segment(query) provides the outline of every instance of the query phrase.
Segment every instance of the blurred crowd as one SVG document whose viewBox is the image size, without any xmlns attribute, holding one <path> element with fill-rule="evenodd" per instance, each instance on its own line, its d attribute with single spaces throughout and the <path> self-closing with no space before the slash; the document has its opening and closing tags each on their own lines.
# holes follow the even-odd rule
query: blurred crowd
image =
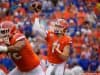
<svg viewBox="0 0 100 75">
<path fill-rule="evenodd" d="M 41 60 L 41 64 L 45 70 L 48 65 L 46 62 L 47 48 L 46 44 L 43 38 L 42 38 L 33 32 L 32 31 L 32 27 L 34 24 L 34 22 L 35 14 L 33 10 L 32 5 L 35 1 L 38 1 L 42 3 L 42 10 L 40 16 L 39 14 L 40 19 L 40 23 L 46 30 L 51 29 L 53 29 L 53 26 L 51 22 L 55 19 L 60 18 L 61 18 L 65 19 L 68 24 L 67 30 L 66 31 L 66 35 L 68 35 L 72 37 L 72 40 L 73 42 L 70 49 L 70 54 L 69 58 L 66 62 L 66 73 L 68 73 L 70 69 L 73 71 L 77 70 L 77 66 L 78 68 L 78 69 L 83 71 L 84 72 L 100 72 L 100 0 L 0 0 L 0 22 L 6 20 L 10 20 L 14 22 L 21 32 L 23 32 L 29 40 L 36 53 L 38 54 Z M 0 64 L 1 64 L 0 68 L 5 67 L 3 68 L 6 72 L 6 73 L 10 71 L 15 67 L 14 63 L 10 60 L 10 58 L 3 54 L 1 54 L 0 57 Z M 77 73 L 76 75 L 78 75 Z"/>
</svg>

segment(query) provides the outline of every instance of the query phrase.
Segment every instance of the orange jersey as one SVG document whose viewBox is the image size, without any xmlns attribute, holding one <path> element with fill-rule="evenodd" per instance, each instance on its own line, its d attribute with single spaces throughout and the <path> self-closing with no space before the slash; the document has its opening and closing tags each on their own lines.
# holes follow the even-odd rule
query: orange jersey
<svg viewBox="0 0 100 75">
<path fill-rule="evenodd" d="M 18 41 L 24 39 L 25 39 L 25 45 L 19 52 L 15 53 L 9 53 L 9 54 L 19 69 L 20 70 L 23 72 L 26 72 L 31 70 L 37 67 L 40 63 L 38 56 L 33 52 L 33 48 L 31 47 L 30 42 L 26 39 L 24 35 L 20 33 L 15 33 L 17 34 L 13 35 L 12 39 L 10 40 L 10 44 L 13 45 Z"/>
<path fill-rule="evenodd" d="M 68 36 L 63 35 L 65 36 L 63 36 L 59 39 L 54 33 L 50 32 L 48 32 L 46 39 L 47 40 L 48 48 L 48 58 L 47 56 L 48 61 L 52 63 L 57 64 L 64 62 L 66 60 L 64 60 L 59 57 L 59 53 L 55 50 L 53 52 L 54 43 L 57 42 L 56 46 L 57 45 L 58 46 L 59 44 L 59 48 L 63 53 L 63 49 L 67 44 L 68 46 L 71 42 L 71 38 Z"/>
</svg>

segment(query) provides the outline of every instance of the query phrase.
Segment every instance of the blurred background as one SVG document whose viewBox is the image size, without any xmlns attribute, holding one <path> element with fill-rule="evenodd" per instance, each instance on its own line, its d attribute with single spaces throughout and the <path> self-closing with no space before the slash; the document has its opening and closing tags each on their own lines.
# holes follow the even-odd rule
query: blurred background
<svg viewBox="0 0 100 75">
<path fill-rule="evenodd" d="M 73 72 L 77 73 L 74 75 L 80 75 L 77 71 L 83 72 L 85 73 L 90 72 L 97 73 L 95 72 L 100 72 L 100 0 L 0 0 L 0 22 L 7 20 L 13 21 L 21 32 L 24 33 L 29 40 L 34 50 L 39 56 L 41 60 L 41 65 L 45 71 L 48 65 L 46 58 L 47 52 L 47 46 L 43 38 L 42 38 L 33 32 L 32 28 L 34 24 L 35 14 L 33 7 L 34 2 L 40 2 L 42 6 L 42 10 L 39 16 L 40 18 L 40 23 L 46 30 L 54 28 L 53 27 L 51 21 L 53 21 L 55 19 L 61 18 L 65 19 L 68 24 L 68 27 L 66 31 L 66 35 L 68 35 L 72 37 L 73 44 L 71 46 L 70 51 L 70 55 L 68 60 L 66 60 L 66 66 L 65 75 L 69 75 L 68 72 Z M 0 69 L 3 69 L 4 72 L 7 73 L 12 70 L 15 66 L 15 65 L 9 57 L 5 54 L 0 54 Z"/>
</svg>

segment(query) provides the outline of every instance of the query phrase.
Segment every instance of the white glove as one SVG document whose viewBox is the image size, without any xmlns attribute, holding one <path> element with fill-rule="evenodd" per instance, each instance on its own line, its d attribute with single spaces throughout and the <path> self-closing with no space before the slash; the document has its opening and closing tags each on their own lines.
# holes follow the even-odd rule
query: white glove
<svg viewBox="0 0 100 75">
<path fill-rule="evenodd" d="M 0 52 L 7 52 L 8 50 L 7 46 L 0 46 Z"/>
</svg>

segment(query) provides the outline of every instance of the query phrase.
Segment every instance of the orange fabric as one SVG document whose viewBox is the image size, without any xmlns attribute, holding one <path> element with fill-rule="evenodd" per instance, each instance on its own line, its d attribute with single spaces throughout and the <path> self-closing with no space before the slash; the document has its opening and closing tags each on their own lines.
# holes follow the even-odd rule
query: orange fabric
<svg viewBox="0 0 100 75">
<path fill-rule="evenodd" d="M 81 52 L 81 47 L 83 43 L 83 41 L 81 37 L 73 37 L 72 42 L 73 40 L 73 47 L 74 47 L 76 51 L 74 51 L 78 54 L 82 53 Z"/>
<path fill-rule="evenodd" d="M 22 15 L 24 16 L 26 13 L 25 9 L 20 7 L 18 8 L 17 8 L 15 12 L 17 11 L 18 12 Z"/>
<path fill-rule="evenodd" d="M 78 12 L 77 16 L 78 20 L 78 25 L 80 25 L 84 22 L 86 18 L 86 14 L 83 12 Z"/>
<path fill-rule="evenodd" d="M 74 49 L 76 54 L 79 55 L 80 55 L 82 51 L 81 48 L 82 47 L 75 47 L 75 49 Z"/>
<path fill-rule="evenodd" d="M 66 11 L 63 13 L 63 18 L 66 19 L 73 18 L 74 16 L 74 14 L 72 12 Z"/>
<path fill-rule="evenodd" d="M 76 13 L 73 11 L 71 11 L 75 8 L 72 6 L 68 6 L 70 7 L 66 7 L 64 12 L 63 13 L 63 17 L 64 19 L 75 18 Z"/>
<path fill-rule="evenodd" d="M 49 62 L 56 64 L 58 64 L 64 62 L 66 60 L 64 60 L 59 57 L 59 53 L 55 50 L 54 52 L 52 51 L 53 45 L 58 39 L 58 42 L 56 46 L 59 45 L 61 46 L 59 48 L 62 52 L 63 50 L 63 49 L 68 43 L 68 46 L 71 41 L 71 38 L 67 36 L 63 36 L 59 39 L 53 32 L 48 32 L 46 40 L 47 40 L 48 48 L 48 54 L 47 58 Z"/>
<path fill-rule="evenodd" d="M 42 55 L 42 59 L 46 61 L 47 60 L 47 56 Z"/>
<path fill-rule="evenodd" d="M 99 1 L 97 0 L 87 0 L 89 3 L 94 2 L 95 3 Z"/>
<path fill-rule="evenodd" d="M 21 3 L 27 3 L 31 0 L 20 0 Z"/>
<path fill-rule="evenodd" d="M 5 74 L 9 73 L 8 72 L 7 68 L 5 66 L 1 65 L 0 64 L 0 69 L 4 71 Z"/>
<path fill-rule="evenodd" d="M 2 59 L 6 57 L 7 55 L 5 53 L 1 53 L 0 55 L 0 59 Z"/>
<path fill-rule="evenodd" d="M 95 7 L 94 8 L 94 12 L 97 14 L 95 15 L 99 15 L 100 13 L 100 3 L 97 3 Z"/>
<path fill-rule="evenodd" d="M 2 22 L 2 18 L 0 16 L 0 24 Z M 0 13 L 0 15 L 1 15 L 1 14 Z"/>
<path fill-rule="evenodd" d="M 12 21 L 13 20 L 13 16 L 5 16 L 4 20 L 7 21 L 5 20 L 9 21 Z"/>
<path fill-rule="evenodd" d="M 29 41 L 25 38 L 22 39 L 25 39 L 25 43 L 26 45 L 22 48 L 23 49 L 19 51 L 21 52 L 17 53 L 21 56 L 21 59 L 18 59 L 18 60 L 14 58 L 12 57 L 14 56 L 11 56 L 13 60 L 19 69 L 20 70 L 24 72 L 30 71 L 38 66 L 40 63 L 38 56 L 33 52 L 33 48 L 31 46 Z M 16 39 L 17 39 L 23 36 L 24 35 L 20 33 L 16 33 L 12 38 L 10 41 L 11 45 L 14 45 L 16 43 Z M 20 40 L 21 40 L 21 39 L 20 38 Z"/>
<path fill-rule="evenodd" d="M 100 49 L 99 47 L 98 52 L 100 55 Z"/>
<path fill-rule="evenodd" d="M 94 31 L 94 35 L 98 40 L 100 37 L 100 32 L 98 31 Z"/>
<path fill-rule="evenodd" d="M 83 43 L 83 41 L 81 37 L 73 37 L 73 44 L 76 48 L 76 46 L 81 46 Z"/>
<path fill-rule="evenodd" d="M 55 18 L 60 19 L 58 18 L 62 18 L 62 13 L 59 11 L 58 11 L 54 13 Z"/>
<path fill-rule="evenodd" d="M 7 8 L 11 7 L 10 6 L 9 2 L 4 2 L 3 4 L 2 2 L 2 7 Z"/>
</svg>

